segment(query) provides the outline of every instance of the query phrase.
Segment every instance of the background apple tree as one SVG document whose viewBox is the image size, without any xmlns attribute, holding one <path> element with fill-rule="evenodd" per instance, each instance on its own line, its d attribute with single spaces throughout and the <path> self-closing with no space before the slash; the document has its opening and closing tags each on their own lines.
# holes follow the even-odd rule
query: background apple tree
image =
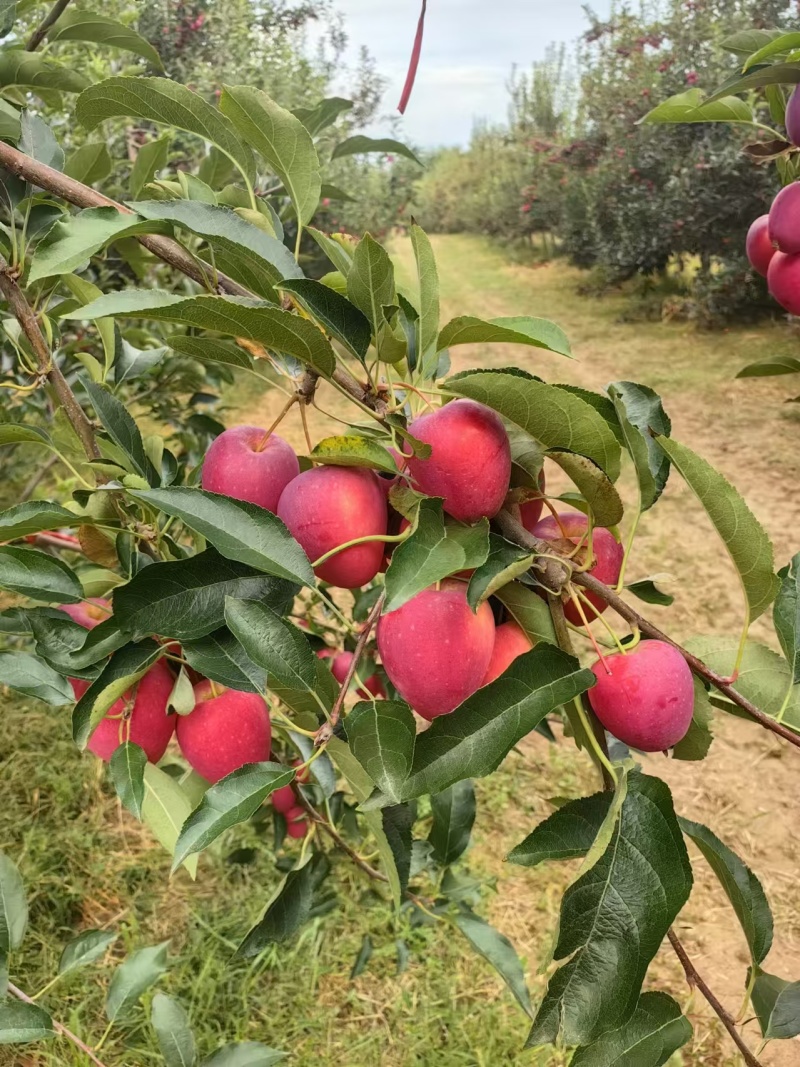
<svg viewBox="0 0 800 1067">
<path fill-rule="evenodd" d="M 0 137 L 5 414 L 0 443 L 67 473 L 70 492 L 21 502 L 0 513 L 0 586 L 19 600 L 1 614 L 0 683 L 52 706 L 57 727 L 104 760 L 121 804 L 159 840 L 182 877 L 203 878 L 202 852 L 244 820 L 273 821 L 277 859 L 260 920 L 242 933 L 236 956 L 252 957 L 292 939 L 311 917 L 336 909 L 336 867 L 342 858 L 392 898 L 396 915 L 456 937 L 497 970 L 532 1023 L 527 1046 L 567 1049 L 572 1067 L 666 1062 L 692 1035 L 675 990 L 645 988 L 649 964 L 666 938 L 750 1067 L 761 1062 L 740 1036 L 740 1020 L 755 1013 L 765 1042 L 800 1034 L 800 983 L 769 973 L 772 913 L 756 874 L 691 810 L 676 812 L 667 784 L 637 764 L 637 752 L 669 750 L 671 759 L 702 760 L 710 748 L 714 716 L 735 713 L 800 748 L 798 556 L 777 571 L 768 537 L 735 489 L 686 443 L 675 440 L 660 399 L 647 385 L 618 380 L 601 393 L 545 382 L 538 374 L 541 350 L 572 358 L 566 333 L 544 318 L 470 315 L 440 322 L 437 266 L 425 232 L 409 225 L 418 276 L 412 286 L 399 285 L 388 250 L 367 232 L 358 239 L 313 226 L 333 160 L 387 150 L 415 162 L 403 143 L 338 132 L 350 102 L 334 97 L 288 111 L 258 87 L 227 83 L 213 101 L 178 81 L 137 69 L 94 82 L 58 59 L 58 41 L 108 41 L 160 66 L 152 45 L 128 26 L 61 0 L 28 39 L 14 27 L 15 5 L 4 3 Z M 563 898 L 544 999 L 532 1006 L 515 947 L 476 912 L 477 896 L 461 862 L 476 814 L 472 780 L 490 775 L 533 729 L 585 752 L 597 767 L 598 789 L 589 796 L 553 799 L 553 812 L 512 849 L 508 861 L 525 867 L 581 859 Z M 680 647 L 649 616 L 667 598 L 650 578 L 635 579 L 636 533 L 672 475 L 695 491 L 742 586 L 742 627 L 726 641 L 693 635 Z M 209 426 L 164 437 L 158 418 L 133 419 L 131 394 L 174 353 L 235 379 L 250 374 L 286 395 L 280 418 L 248 445 L 250 458 L 280 452 L 279 423 L 298 416 L 308 442 L 305 456 L 282 453 L 288 469 L 276 497 L 253 502 L 241 485 L 240 429 Z M 98 1065 L 106 1038 L 166 970 L 166 945 L 138 947 L 114 972 L 108 989 L 106 1034 L 74 1034 L 58 1017 L 56 991 L 29 996 L 14 957 L 27 929 L 26 892 L 11 856 L 0 858 L 1 1042 L 67 1039 Z M 750 949 L 739 1016 L 710 991 L 673 929 L 695 878 L 719 878 Z M 167 1065 L 201 1062 L 187 1013 L 175 999 L 156 994 L 151 1019 Z M 105 130 L 122 120 L 156 132 L 135 144 L 127 192 L 106 196 Z M 476 342 L 526 346 L 525 366 L 449 374 L 449 350 Z M 67 946 L 54 980 L 103 956 L 114 935 L 88 930 Z M 65 99 L 85 142 L 67 158 L 41 107 Z M 341 433 L 319 439 L 314 422 L 323 381 L 347 403 Z M 276 1063 L 284 1053 L 251 1043 L 220 1049 L 203 1063 Z M 751 622 L 771 610 L 783 657 L 747 638 Z M 170 168 L 162 145 L 174 135 L 191 147 L 197 166 Z M 158 765 L 175 731 L 184 758 L 178 777 Z M 625 464 L 635 472 L 635 498 L 624 501 L 615 485 Z M 211 706 L 225 709 L 225 727 L 201 729 Z M 693 872 L 685 841 L 693 841 L 707 862 Z M 364 969 L 373 946 L 368 938 L 353 970 Z M 169 410 L 170 392 L 162 383 L 157 412 Z"/>
</svg>

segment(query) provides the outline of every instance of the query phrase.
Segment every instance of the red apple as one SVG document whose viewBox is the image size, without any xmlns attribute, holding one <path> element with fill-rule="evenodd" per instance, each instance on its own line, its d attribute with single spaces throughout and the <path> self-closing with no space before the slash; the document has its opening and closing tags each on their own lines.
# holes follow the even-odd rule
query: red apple
<svg viewBox="0 0 800 1067">
<path fill-rule="evenodd" d="M 746 237 L 746 254 L 751 265 L 757 272 L 766 277 L 771 259 L 776 251 L 769 234 L 769 222 L 770 216 L 765 214 L 759 217 L 751 224 Z"/>
<path fill-rule="evenodd" d="M 540 519 L 544 504 L 542 496 L 532 498 L 519 505 L 520 517 L 520 521 L 525 528 L 530 531 Z M 540 494 L 544 494 L 546 486 L 544 470 L 539 472 L 538 485 Z"/>
<path fill-rule="evenodd" d="M 786 105 L 784 124 L 786 128 L 788 138 L 795 146 L 800 146 L 800 94 L 795 87 Z"/>
<path fill-rule="evenodd" d="M 283 438 L 273 433 L 265 440 L 265 429 L 243 425 L 227 429 L 213 441 L 207 452 L 202 469 L 202 489 L 253 503 L 275 513 L 282 492 L 286 486 L 299 472 L 299 464 L 295 452 Z"/>
<path fill-rule="evenodd" d="M 375 698 L 380 699 L 386 699 L 386 692 L 382 682 L 378 675 L 374 673 L 368 677 L 364 679 L 363 687 L 358 687 L 356 691 L 358 696 L 362 699 L 367 700 Z M 331 667 L 332 672 L 339 685 L 343 684 L 353 659 L 353 653 L 345 651 L 340 653 L 333 659 Z M 359 666 L 364 667 L 364 660 Z"/>
<path fill-rule="evenodd" d="M 270 798 L 274 811 L 284 814 L 297 806 L 297 799 L 291 786 L 288 785 L 277 789 L 271 794 Z"/>
<path fill-rule="evenodd" d="M 65 604 L 60 606 L 60 610 L 64 611 L 72 620 L 85 628 L 90 630 L 111 616 L 112 612 L 111 602 L 103 598 L 92 598 L 86 601 L 74 604 Z"/>
<path fill-rule="evenodd" d="M 481 686 L 487 685 L 502 675 L 505 671 L 516 658 L 531 649 L 533 645 L 528 636 L 515 621 L 508 621 L 496 628 L 494 647 L 487 671 L 482 681 Z"/>
<path fill-rule="evenodd" d="M 297 805 L 284 814 L 287 825 L 287 833 L 290 838 L 300 839 L 304 837 L 308 831 L 308 824 L 305 817 L 306 813 L 302 806 Z"/>
<path fill-rule="evenodd" d="M 782 188 L 773 201 L 769 212 L 768 232 L 770 241 L 781 251 L 790 254 L 800 253 L 800 183 L 794 182 Z"/>
<path fill-rule="evenodd" d="M 605 656 L 605 665 L 599 661 L 591 667 L 598 683 L 588 691 L 589 701 L 600 722 L 611 734 L 629 746 L 645 751 L 662 751 L 671 747 L 683 738 L 689 727 L 693 714 L 694 692 L 691 672 L 682 655 L 670 644 L 656 640 L 645 640 L 629 652 Z"/>
<path fill-rule="evenodd" d="M 212 682 L 204 681 L 195 686 L 196 707 L 189 715 L 177 717 L 177 740 L 184 756 L 195 771 L 208 781 L 214 783 L 247 763 L 268 761 L 270 755 L 271 737 L 271 724 L 267 706 L 261 695 L 233 690 Z"/>
<path fill-rule="evenodd" d="M 277 513 L 300 544 L 312 562 L 334 548 L 358 538 L 387 534 L 387 506 L 385 496 L 373 471 L 351 467 L 319 466 L 302 473 L 287 485 L 280 498 Z M 379 571 L 384 554 L 384 542 L 376 540 L 347 548 L 334 555 L 315 570 L 318 577 L 331 585 L 346 588 L 358 588 L 370 582 Z"/>
<path fill-rule="evenodd" d="M 432 447 L 431 456 L 425 460 L 407 454 L 405 463 L 418 488 L 427 495 L 444 498 L 444 511 L 458 520 L 472 524 L 481 518 L 494 516 L 502 506 L 509 487 L 511 468 L 510 445 L 503 423 L 494 411 L 472 400 L 461 399 L 449 403 L 431 413 L 418 416 L 408 428 L 412 435 Z"/>
<path fill-rule="evenodd" d="M 162 758 L 175 729 L 175 716 L 167 715 L 167 704 L 174 685 L 174 677 L 164 662 L 159 659 L 136 685 L 128 730 L 120 717 L 130 704 L 131 693 L 127 693 L 111 707 L 105 718 L 101 720 L 89 739 L 87 748 L 106 763 L 123 740 L 129 740 L 142 748 L 150 762 L 156 763 Z M 89 683 L 76 679 L 71 681 L 77 698 L 88 688 Z"/>
<path fill-rule="evenodd" d="M 781 252 L 776 252 L 770 262 L 767 277 L 769 291 L 774 298 L 785 310 L 794 315 L 800 315 L 800 255 L 791 255 Z"/>
<path fill-rule="evenodd" d="M 466 584 L 453 579 L 445 579 L 438 590 L 435 585 L 422 591 L 398 609 L 380 618 L 377 627 L 377 643 L 386 673 L 403 698 L 423 717 L 429 720 L 450 712 L 480 687 L 488 667 L 494 646 L 495 628 L 491 609 L 485 601 L 474 614 L 466 600 Z"/>
<path fill-rule="evenodd" d="M 613 586 L 618 580 L 624 554 L 623 547 L 606 528 L 594 527 L 591 546 L 584 542 L 586 548 L 596 560 L 588 572 L 600 581 Z M 567 539 L 577 544 L 586 533 L 588 526 L 587 516 L 579 512 L 562 512 L 556 517 L 548 516 L 535 524 L 531 531 L 535 536 L 551 541 Z M 565 617 L 575 625 L 582 625 L 581 615 L 572 600 L 566 600 L 564 607 Z M 600 613 L 608 606 L 598 595 L 582 589 L 583 594 Z M 590 607 L 584 605 L 584 610 L 589 623 L 595 616 Z"/>
</svg>

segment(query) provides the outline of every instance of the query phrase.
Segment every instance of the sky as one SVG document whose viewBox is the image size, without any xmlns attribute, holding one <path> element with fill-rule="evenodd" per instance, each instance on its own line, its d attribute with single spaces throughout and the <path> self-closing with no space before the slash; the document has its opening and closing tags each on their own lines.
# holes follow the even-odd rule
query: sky
<svg viewBox="0 0 800 1067">
<path fill-rule="evenodd" d="M 506 119 L 508 102 L 507 83 L 513 65 L 523 68 L 544 55 L 549 42 L 573 42 L 587 26 L 581 0 L 428 0 L 423 47 L 415 88 L 401 130 L 408 140 L 424 147 L 467 144 L 475 119 L 482 118 L 501 122 Z M 389 81 L 383 110 L 394 113 L 402 90 L 422 0 L 335 0 L 335 8 L 344 15 L 352 57 L 363 43 L 377 60 L 378 69 Z M 608 12 L 611 0 L 595 0 L 593 7 L 601 16 Z"/>
</svg>

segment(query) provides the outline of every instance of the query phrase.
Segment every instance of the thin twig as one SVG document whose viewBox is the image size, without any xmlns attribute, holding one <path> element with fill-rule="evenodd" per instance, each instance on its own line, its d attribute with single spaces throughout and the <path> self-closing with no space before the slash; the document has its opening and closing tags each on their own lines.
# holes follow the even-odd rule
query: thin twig
<svg viewBox="0 0 800 1067">
<path fill-rule="evenodd" d="M 571 581 L 597 595 L 623 618 L 639 628 L 641 632 L 652 638 L 668 643 L 677 649 L 695 674 L 708 682 L 762 726 L 800 749 L 800 735 L 772 718 L 736 690 L 727 678 L 720 675 L 648 620 L 626 602 L 612 589 L 588 573 L 575 571 L 571 576 Z M 504 511 L 497 516 L 497 525 L 508 539 L 535 553 L 543 552 L 554 553 L 554 546 L 533 536 L 508 512 Z"/>
<path fill-rule="evenodd" d="M 78 1048 L 98 1067 L 107 1067 L 101 1060 L 97 1058 L 92 1049 L 66 1027 L 56 1020 L 52 1020 L 54 1030 L 61 1035 L 70 1041 Z M 36 1002 L 16 986 L 9 982 L 8 989 L 12 994 L 22 1001 L 29 1004 L 33 1004 Z"/>
<path fill-rule="evenodd" d="M 28 500 L 44 478 L 59 460 L 59 456 L 53 454 L 47 460 L 31 478 L 26 483 L 21 492 L 20 497 L 21 502 Z"/>
<path fill-rule="evenodd" d="M 297 790 L 296 794 L 300 803 L 311 819 L 327 833 L 339 848 L 343 850 L 355 864 L 372 878 L 382 882 L 388 882 L 387 876 L 367 863 L 341 836 L 332 824 L 313 807 L 303 795 L 301 790 Z"/>
<path fill-rule="evenodd" d="M 385 591 L 376 600 L 368 616 L 357 641 L 353 656 L 331 712 L 329 720 L 320 727 L 315 740 L 315 747 L 319 747 L 331 738 L 335 728 L 339 721 L 347 692 L 357 670 L 359 662 L 370 636 L 371 632 L 379 617 L 385 600 Z"/>
<path fill-rule="evenodd" d="M 48 14 L 33 32 L 25 47 L 26 51 L 31 52 L 36 50 L 51 28 L 63 13 L 71 0 L 58 0 Z"/>
<path fill-rule="evenodd" d="M 718 1000 L 697 971 L 673 929 L 669 928 L 667 935 L 670 942 L 683 967 L 689 987 L 698 988 L 726 1029 L 742 1055 L 747 1067 L 764 1067 L 744 1042 L 736 1027 L 734 1019 Z"/>
</svg>

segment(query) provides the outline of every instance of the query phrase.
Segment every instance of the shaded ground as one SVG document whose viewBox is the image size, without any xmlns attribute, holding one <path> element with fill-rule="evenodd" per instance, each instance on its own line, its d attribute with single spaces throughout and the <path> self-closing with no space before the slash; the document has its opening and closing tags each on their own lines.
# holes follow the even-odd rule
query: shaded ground
<svg viewBox="0 0 800 1067">
<path fill-rule="evenodd" d="M 409 970 L 397 977 L 391 912 L 368 884 L 341 861 L 341 910 L 308 926 L 298 942 L 251 963 L 229 964 L 230 951 L 267 900 L 276 881 L 268 849 L 252 829 L 233 831 L 202 862 L 196 885 L 182 871 L 168 884 L 168 860 L 108 794 L 93 760 L 80 758 L 70 743 L 64 717 L 13 699 L 0 718 L 0 756 L 4 785 L 0 838 L 37 890 L 32 906 L 33 937 L 12 978 L 32 991 L 50 976 L 62 943 L 78 925 L 124 927 L 129 944 L 173 938 L 174 965 L 165 986 L 189 1008 L 206 1052 L 225 1040 L 248 1037 L 291 1050 L 298 1067 L 489 1067 L 510 1062 L 558 1067 L 565 1062 L 557 1053 L 521 1053 L 528 1023 L 492 972 L 445 929 L 400 930 L 413 952 Z M 642 381 L 661 391 L 677 437 L 703 454 L 740 488 L 773 538 L 780 563 L 796 549 L 800 502 L 788 488 L 797 484 L 800 423 L 783 397 L 792 394 L 791 379 L 732 381 L 741 364 L 794 346 L 784 326 L 706 336 L 672 324 L 619 325 L 620 298 L 598 300 L 576 296 L 577 273 L 559 265 L 531 269 L 506 265 L 498 252 L 474 238 L 436 238 L 445 316 L 531 314 L 553 318 L 568 330 L 578 362 L 509 346 L 454 350 L 454 369 L 517 362 L 549 379 L 599 387 L 616 378 Z M 752 865 L 764 883 L 775 913 L 776 943 L 767 968 L 787 978 L 800 978 L 800 865 L 793 833 L 800 811 L 796 782 L 800 756 L 744 722 L 720 716 L 710 757 L 699 765 L 649 758 L 648 768 L 669 780 L 680 812 L 709 824 Z M 525 960 L 534 999 L 544 986 L 537 968 L 548 952 L 561 892 L 571 868 L 547 866 L 531 871 L 506 866 L 502 858 L 550 809 L 546 797 L 581 794 L 595 788 L 593 772 L 569 744 L 553 746 L 534 736 L 480 790 L 479 816 L 468 865 L 501 884 L 498 895 L 486 894 L 482 911 L 512 939 Z M 629 577 L 671 571 L 675 605 L 650 610 L 675 635 L 737 631 L 741 614 L 739 584 L 698 506 L 676 478 L 643 523 Z M 701 973 L 735 1014 L 741 1001 L 746 960 L 745 941 L 710 871 L 697 859 L 695 889 L 678 929 Z M 696 1020 L 696 1039 L 682 1054 L 685 1067 L 733 1067 L 732 1045 L 708 1019 L 703 999 L 690 997 L 670 952 L 663 949 L 654 971 L 654 984 L 672 991 Z M 74 977 L 45 999 L 65 1022 L 93 1041 L 103 1029 L 101 973 Z M 110 1040 L 105 1057 L 109 1067 L 157 1063 L 148 1029 L 139 1025 L 123 1044 Z M 253 395 L 244 383 L 229 399 L 241 420 L 267 425 L 283 403 L 280 394 Z M 28 1059 L 0 1049 L 0 1065 L 78 1065 L 62 1044 Z M 366 975 L 350 983 L 348 971 L 366 932 L 377 947 Z M 798 1044 L 769 1046 L 761 1058 L 772 1067 L 786 1067 L 798 1061 Z M 246 846 L 257 850 L 249 867 L 225 862 L 233 850 Z M 302 449 L 302 431 L 294 413 L 280 431 Z M 338 431 L 336 422 L 315 419 L 314 438 Z M 341 414 L 337 395 L 322 390 L 320 405 Z M 410 277 L 410 247 L 397 244 L 399 265 Z M 768 636 L 769 625 L 759 622 L 755 633 Z"/>
</svg>

